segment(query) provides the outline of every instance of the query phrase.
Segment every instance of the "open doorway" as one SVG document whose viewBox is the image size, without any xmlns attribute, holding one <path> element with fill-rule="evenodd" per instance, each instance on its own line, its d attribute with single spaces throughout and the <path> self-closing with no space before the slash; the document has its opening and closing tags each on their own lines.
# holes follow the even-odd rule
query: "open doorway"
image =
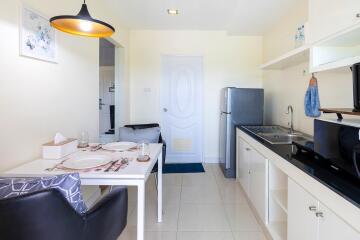
<svg viewBox="0 0 360 240">
<path fill-rule="evenodd" d="M 115 107 L 115 90 L 116 92 L 115 83 L 115 55 L 116 48 L 114 44 L 106 39 L 100 39 L 99 48 L 99 122 L 100 142 L 103 143 L 113 142 L 116 140 L 115 135 Z"/>
</svg>

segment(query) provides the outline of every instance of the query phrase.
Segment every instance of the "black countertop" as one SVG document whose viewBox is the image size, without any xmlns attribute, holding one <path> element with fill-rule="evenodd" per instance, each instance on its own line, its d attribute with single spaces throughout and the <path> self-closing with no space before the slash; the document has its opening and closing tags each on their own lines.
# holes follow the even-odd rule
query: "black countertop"
<svg viewBox="0 0 360 240">
<path fill-rule="evenodd" d="M 288 144 L 274 145 L 267 142 L 254 134 L 247 129 L 241 126 L 238 127 L 238 128 L 266 147 L 274 152 L 285 160 L 292 164 L 313 178 L 332 190 L 337 193 L 350 202 L 359 208 L 360 208 L 360 186 L 359 182 L 353 179 L 346 176 L 339 176 L 339 174 L 326 165 L 325 165 L 314 156 L 311 154 L 298 151 L 296 146 Z"/>
</svg>

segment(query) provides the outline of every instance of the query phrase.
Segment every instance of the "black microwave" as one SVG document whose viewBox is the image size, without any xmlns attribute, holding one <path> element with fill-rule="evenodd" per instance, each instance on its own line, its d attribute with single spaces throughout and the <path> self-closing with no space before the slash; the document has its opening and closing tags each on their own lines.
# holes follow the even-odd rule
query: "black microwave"
<svg viewBox="0 0 360 240">
<path fill-rule="evenodd" d="M 333 169 L 352 176 L 359 180 L 360 178 L 360 126 L 352 125 L 347 125 L 341 122 L 324 120 L 314 119 L 314 152 L 330 164 Z"/>
</svg>

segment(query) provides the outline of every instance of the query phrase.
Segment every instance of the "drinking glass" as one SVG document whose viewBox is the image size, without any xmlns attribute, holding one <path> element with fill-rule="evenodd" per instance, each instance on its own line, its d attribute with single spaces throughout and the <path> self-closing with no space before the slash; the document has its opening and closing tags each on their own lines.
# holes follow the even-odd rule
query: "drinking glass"
<svg viewBox="0 0 360 240">
<path fill-rule="evenodd" d="M 138 158 L 139 161 L 148 161 L 149 159 L 149 142 L 145 140 L 143 140 L 138 143 L 138 147 L 139 151 Z"/>
<path fill-rule="evenodd" d="M 80 148 L 85 148 L 89 146 L 89 135 L 87 131 L 84 130 L 79 133 L 78 146 Z"/>
</svg>

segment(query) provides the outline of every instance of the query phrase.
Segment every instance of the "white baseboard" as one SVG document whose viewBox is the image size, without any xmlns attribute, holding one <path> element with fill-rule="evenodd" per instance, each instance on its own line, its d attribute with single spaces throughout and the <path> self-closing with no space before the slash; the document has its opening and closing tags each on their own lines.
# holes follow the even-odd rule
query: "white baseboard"
<svg viewBox="0 0 360 240">
<path fill-rule="evenodd" d="M 204 163 L 219 163 L 219 158 L 217 157 L 204 157 Z"/>
<path fill-rule="evenodd" d="M 181 163 L 196 163 L 194 162 L 180 161 L 176 159 L 170 159 L 166 158 L 166 164 Z M 201 163 L 201 161 L 198 161 L 198 163 Z"/>
<path fill-rule="evenodd" d="M 211 163 L 215 164 L 219 163 L 219 158 L 217 157 L 204 157 L 202 162 L 205 163 Z M 166 163 L 170 164 L 175 163 L 179 163 L 179 160 L 166 158 Z M 183 163 L 195 163 L 193 162 L 180 162 Z M 201 161 L 198 162 L 201 163 Z"/>
</svg>

